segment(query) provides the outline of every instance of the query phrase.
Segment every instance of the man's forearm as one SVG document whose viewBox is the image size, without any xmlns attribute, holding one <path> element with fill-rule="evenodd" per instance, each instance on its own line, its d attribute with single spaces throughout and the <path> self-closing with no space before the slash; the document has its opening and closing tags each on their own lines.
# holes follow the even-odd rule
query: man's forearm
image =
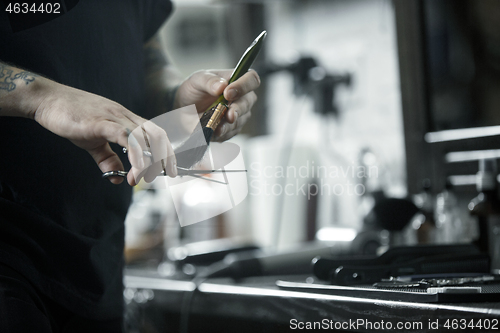
<svg viewBox="0 0 500 333">
<path fill-rule="evenodd" d="M 36 106 L 39 101 L 40 97 L 38 93 L 39 89 L 36 81 L 41 79 L 39 76 L 31 72 L 10 65 L 0 61 L 0 116 L 16 116 L 21 117 L 34 118 L 36 110 Z"/>
</svg>

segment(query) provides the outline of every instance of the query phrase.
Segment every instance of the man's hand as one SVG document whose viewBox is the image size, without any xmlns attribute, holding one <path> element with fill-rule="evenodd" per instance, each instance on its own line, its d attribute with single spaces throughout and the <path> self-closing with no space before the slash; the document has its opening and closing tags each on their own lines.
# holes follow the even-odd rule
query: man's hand
<svg viewBox="0 0 500 333">
<path fill-rule="evenodd" d="M 148 96 L 149 108 L 156 110 L 158 115 L 169 111 L 171 106 L 175 109 L 194 104 L 201 115 L 222 93 L 231 104 L 228 111 L 215 132 L 215 140 L 224 141 L 236 135 L 251 116 L 251 108 L 258 98 L 254 92 L 260 85 L 260 79 L 257 73 L 251 70 L 230 85 L 227 84 L 233 70 L 208 70 L 196 72 L 179 85 L 179 76 L 169 63 L 162 49 L 159 36 L 156 35 L 144 45 L 146 81 L 146 89 Z M 176 86 L 179 86 L 174 99 L 172 96 Z"/>
<path fill-rule="evenodd" d="M 143 151 L 151 150 L 158 166 L 161 159 L 166 159 L 165 167 L 168 175 L 173 177 L 177 175 L 175 163 L 175 156 L 165 131 L 161 128 L 136 115 L 119 104 L 103 97 L 49 81 L 51 86 L 35 112 L 34 119 L 44 127 L 56 134 L 70 140 L 76 145 L 88 151 L 103 173 L 112 170 L 124 170 L 123 166 L 119 158 L 110 147 L 108 142 L 116 143 L 128 149 L 129 159 L 132 165 L 127 178 L 130 185 L 135 186 L 142 177 L 150 183 L 162 170 L 155 168 L 156 174 L 151 172 L 153 168 L 148 170 L 144 169 L 149 165 L 149 157 L 145 158 Z M 142 144 L 134 145 L 129 145 L 129 134 L 134 131 L 134 141 Z M 151 147 L 143 147 L 146 138 Z M 110 179 L 114 183 L 121 183 L 121 179 Z M 140 125 L 141 129 L 135 130 Z"/>
<path fill-rule="evenodd" d="M 183 82 L 178 89 L 175 101 L 174 108 L 178 108 L 188 105 L 195 104 L 199 113 L 205 112 L 208 107 L 223 93 L 225 98 L 231 103 L 228 111 L 215 132 L 216 141 L 224 141 L 229 139 L 241 131 L 243 125 L 247 122 L 251 115 L 251 109 L 257 99 L 257 97 L 254 91 L 260 86 L 260 79 L 258 75 L 255 71 L 251 70 L 245 74 L 239 79 L 228 85 L 228 81 L 232 72 L 231 70 L 214 70 L 212 71 L 200 71 L 196 72 Z"/>
<path fill-rule="evenodd" d="M 0 115 L 19 116 L 31 118 L 50 131 L 73 142 L 77 146 L 87 150 L 94 159 L 102 172 L 124 169 L 119 157 L 110 147 L 109 142 L 116 143 L 128 149 L 128 156 L 132 166 L 127 179 L 130 185 L 136 185 L 142 177 L 147 181 L 152 181 L 161 171 L 162 167 L 158 168 L 162 159 L 165 170 L 169 176 L 175 177 L 177 173 L 175 156 L 165 131 L 151 122 L 136 115 L 119 104 L 103 97 L 57 83 L 42 77 L 37 77 L 28 84 L 13 81 L 16 88 L 8 91 L 0 92 Z M 151 158 L 144 156 L 143 151 L 150 148 L 155 162 L 152 167 L 147 168 L 151 163 Z M 123 179 L 112 176 L 111 181 L 116 184 L 121 183 Z M 133 130 L 135 141 L 129 140 L 129 135 Z M 147 137 L 150 147 L 143 147 Z M 10 67 L 14 74 L 21 70 Z M 139 130 L 134 131 L 139 126 Z"/>
</svg>

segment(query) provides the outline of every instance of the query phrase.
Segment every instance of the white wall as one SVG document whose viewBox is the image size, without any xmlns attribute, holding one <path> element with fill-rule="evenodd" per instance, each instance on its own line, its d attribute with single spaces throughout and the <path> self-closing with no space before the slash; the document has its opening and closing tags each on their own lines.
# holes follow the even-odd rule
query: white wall
<svg viewBox="0 0 500 333">
<path fill-rule="evenodd" d="M 352 73 L 354 82 L 350 88 L 339 88 L 337 102 L 340 112 L 338 118 L 320 116 L 314 113 L 311 100 L 297 97 L 292 94 L 293 84 L 291 74 L 279 73 L 269 78 L 268 106 L 270 137 L 253 139 L 250 152 L 257 152 L 250 159 L 276 169 L 278 152 L 287 138 L 291 138 L 290 127 L 285 126 L 291 113 L 299 123 L 293 142 L 297 148 L 290 164 L 298 168 L 305 165 L 312 171 L 312 165 L 334 167 L 344 171 L 357 170 L 359 153 L 362 148 L 369 147 L 375 152 L 379 162 L 379 181 L 392 193 L 398 196 L 405 195 L 404 162 L 404 147 L 397 56 L 397 50 L 393 9 L 390 0 L 356 0 L 318 1 L 271 1 L 266 4 L 267 9 L 268 37 L 266 41 L 269 60 L 275 63 L 287 63 L 301 55 L 313 56 L 328 72 L 337 74 Z M 319 225 L 345 225 L 359 227 L 362 217 L 359 196 L 345 194 L 340 196 L 326 190 L 320 200 Z M 293 195 L 286 198 L 282 228 L 281 243 L 298 241 L 302 237 L 298 233 L 304 230 L 306 197 L 302 195 Z M 272 242 L 270 226 L 275 222 L 275 200 L 268 195 L 260 198 L 252 197 L 251 207 L 255 238 L 264 236 L 266 245 Z M 347 185 L 359 183 L 359 177 L 350 175 L 337 177 L 329 175 L 318 179 L 333 186 L 338 183 L 347 192 Z M 263 169 L 250 174 L 250 178 L 262 173 Z M 292 176 L 287 181 L 291 184 L 297 180 Z M 272 180 L 267 179 L 268 185 L 272 187 Z M 309 181 L 300 179 L 300 185 Z"/>
</svg>

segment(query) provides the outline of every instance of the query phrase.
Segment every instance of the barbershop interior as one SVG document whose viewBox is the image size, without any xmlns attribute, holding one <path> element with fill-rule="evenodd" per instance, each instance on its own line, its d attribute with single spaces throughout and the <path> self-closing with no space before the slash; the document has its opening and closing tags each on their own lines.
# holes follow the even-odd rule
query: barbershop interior
<svg viewBox="0 0 500 333">
<path fill-rule="evenodd" d="M 260 52 L 251 66 L 261 79 L 251 117 L 240 133 L 227 142 L 209 144 L 213 172 L 183 177 L 183 183 L 165 184 L 163 177 L 136 186 L 126 220 L 124 291 L 126 332 L 287 332 L 295 330 L 381 331 L 426 332 L 462 327 L 475 331 L 494 328 L 500 316 L 500 202 L 498 195 L 500 141 L 500 1 L 488 0 L 179 0 L 160 34 L 163 49 L 183 78 L 202 68 L 233 68 L 258 35 Z"/>
</svg>

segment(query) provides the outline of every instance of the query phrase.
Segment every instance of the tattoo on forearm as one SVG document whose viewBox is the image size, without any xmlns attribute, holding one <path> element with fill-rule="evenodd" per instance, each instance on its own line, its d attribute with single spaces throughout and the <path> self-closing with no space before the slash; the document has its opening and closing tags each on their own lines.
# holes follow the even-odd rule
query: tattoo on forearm
<svg viewBox="0 0 500 333">
<path fill-rule="evenodd" d="M 36 75 L 30 72 L 26 71 L 22 71 L 18 73 L 13 75 L 13 70 L 9 67 L 1 63 L 0 64 L 0 90 L 5 90 L 9 92 L 15 90 L 17 86 L 14 81 L 19 80 L 23 81 L 27 85 L 35 80 Z"/>
</svg>

